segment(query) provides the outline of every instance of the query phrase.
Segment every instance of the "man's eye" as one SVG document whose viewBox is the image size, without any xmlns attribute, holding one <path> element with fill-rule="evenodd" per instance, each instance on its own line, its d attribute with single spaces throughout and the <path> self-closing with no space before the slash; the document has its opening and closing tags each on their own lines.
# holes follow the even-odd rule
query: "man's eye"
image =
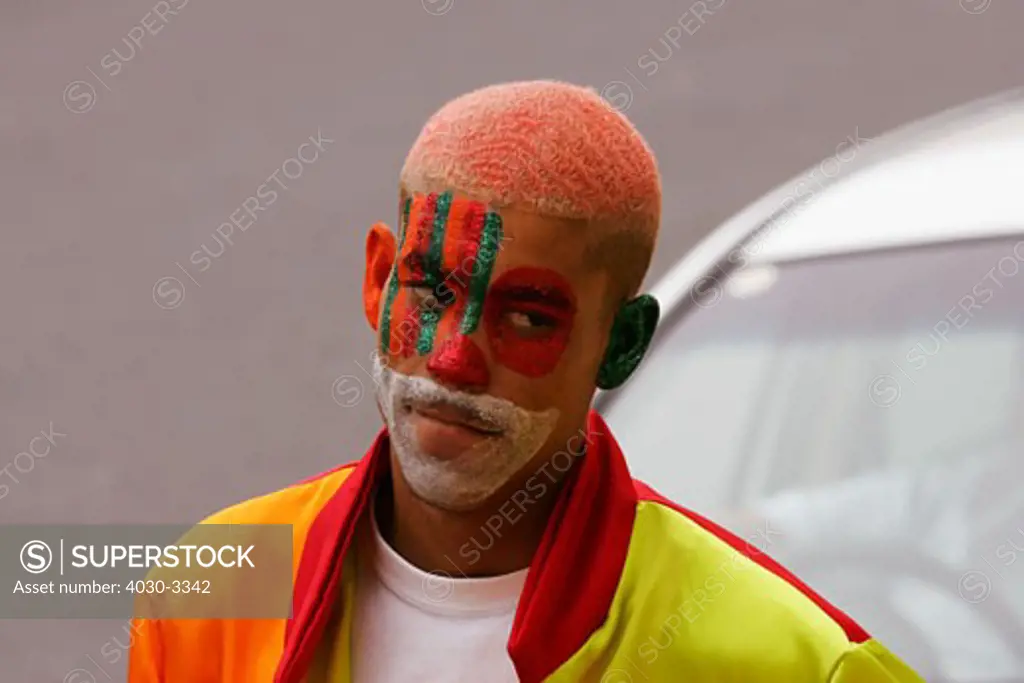
<svg viewBox="0 0 1024 683">
<path fill-rule="evenodd" d="M 436 295 L 433 287 L 427 285 L 417 284 L 407 284 L 406 287 L 411 294 L 414 301 L 416 301 L 418 306 L 426 310 L 440 310 L 444 305 Z"/>
</svg>

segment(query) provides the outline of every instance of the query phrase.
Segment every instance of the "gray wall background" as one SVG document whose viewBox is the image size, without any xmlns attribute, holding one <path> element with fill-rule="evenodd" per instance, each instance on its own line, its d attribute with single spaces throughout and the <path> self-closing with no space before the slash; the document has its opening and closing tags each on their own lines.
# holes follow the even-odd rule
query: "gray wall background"
<svg viewBox="0 0 1024 683">
<path fill-rule="evenodd" d="M 832 153 L 855 130 L 867 138 L 914 118 L 1022 83 L 1024 4 L 986 0 L 772 0 L 730 0 L 700 22 L 701 2 L 407 0 L 375 3 L 134 0 L 71 3 L 52 0 L 5 0 L 0 7 L 0 312 L 0 483 L 9 486 L 0 503 L 0 522 L 192 522 L 224 506 L 360 456 L 379 424 L 363 372 L 372 342 L 360 308 L 363 237 L 373 220 L 395 220 L 395 182 L 404 154 L 425 118 L 445 100 L 472 88 L 502 80 L 549 77 L 609 88 L 659 154 L 665 184 L 665 223 L 651 281 L 715 224 L 784 179 Z M 0 622 L 0 681 L 119 681 L 124 679 L 124 622 Z M 315 162 L 278 170 L 278 198 L 203 271 L 189 259 L 202 245 L 219 250 L 211 235 L 318 130 L 329 140 Z M 45 457 L 22 456 L 36 434 L 57 431 Z M 664 59 L 654 71 L 650 48 Z"/>
</svg>

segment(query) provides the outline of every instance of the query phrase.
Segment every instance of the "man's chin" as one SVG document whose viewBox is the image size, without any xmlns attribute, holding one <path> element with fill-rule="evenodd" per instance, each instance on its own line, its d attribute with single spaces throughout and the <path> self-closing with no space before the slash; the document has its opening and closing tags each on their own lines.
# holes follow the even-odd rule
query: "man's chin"
<svg viewBox="0 0 1024 683">
<path fill-rule="evenodd" d="M 462 514 L 472 513 L 486 504 L 488 500 L 488 496 L 470 495 L 465 492 L 454 494 L 448 490 L 443 492 L 428 490 L 419 491 L 413 488 L 412 494 L 432 507 L 449 513 Z"/>
</svg>

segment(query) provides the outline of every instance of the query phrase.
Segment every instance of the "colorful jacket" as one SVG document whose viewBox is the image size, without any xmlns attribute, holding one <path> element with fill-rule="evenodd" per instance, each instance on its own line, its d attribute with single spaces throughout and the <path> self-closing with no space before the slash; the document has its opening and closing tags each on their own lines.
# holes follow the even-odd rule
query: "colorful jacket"
<svg viewBox="0 0 1024 683">
<path fill-rule="evenodd" d="M 630 683 L 676 681 L 767 683 L 924 683 L 913 671 L 854 622 L 755 547 L 704 518 L 669 501 L 630 475 L 623 455 L 604 421 L 592 411 L 588 419 L 587 451 L 568 476 L 528 574 L 508 642 L 508 652 L 523 683 Z M 351 629 L 354 580 L 347 557 L 358 521 L 366 515 L 373 488 L 387 474 L 389 440 L 383 431 L 363 459 L 274 493 L 243 502 L 211 516 L 204 523 L 293 524 L 295 549 L 292 617 L 286 620 L 138 620 L 129 663 L 129 683 L 307 683 L 311 661 L 330 620 L 340 624 L 343 643 Z"/>
</svg>

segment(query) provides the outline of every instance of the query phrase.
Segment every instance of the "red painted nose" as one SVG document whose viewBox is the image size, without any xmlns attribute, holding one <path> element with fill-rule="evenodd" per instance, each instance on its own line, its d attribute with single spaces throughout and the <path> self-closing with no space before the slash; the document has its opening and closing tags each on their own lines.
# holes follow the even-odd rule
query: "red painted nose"
<svg viewBox="0 0 1024 683">
<path fill-rule="evenodd" d="M 440 382 L 451 386 L 467 388 L 486 388 L 489 384 L 489 372 L 486 360 L 482 351 L 468 336 L 458 334 L 445 340 L 431 355 L 428 360 L 427 369 Z"/>
</svg>

